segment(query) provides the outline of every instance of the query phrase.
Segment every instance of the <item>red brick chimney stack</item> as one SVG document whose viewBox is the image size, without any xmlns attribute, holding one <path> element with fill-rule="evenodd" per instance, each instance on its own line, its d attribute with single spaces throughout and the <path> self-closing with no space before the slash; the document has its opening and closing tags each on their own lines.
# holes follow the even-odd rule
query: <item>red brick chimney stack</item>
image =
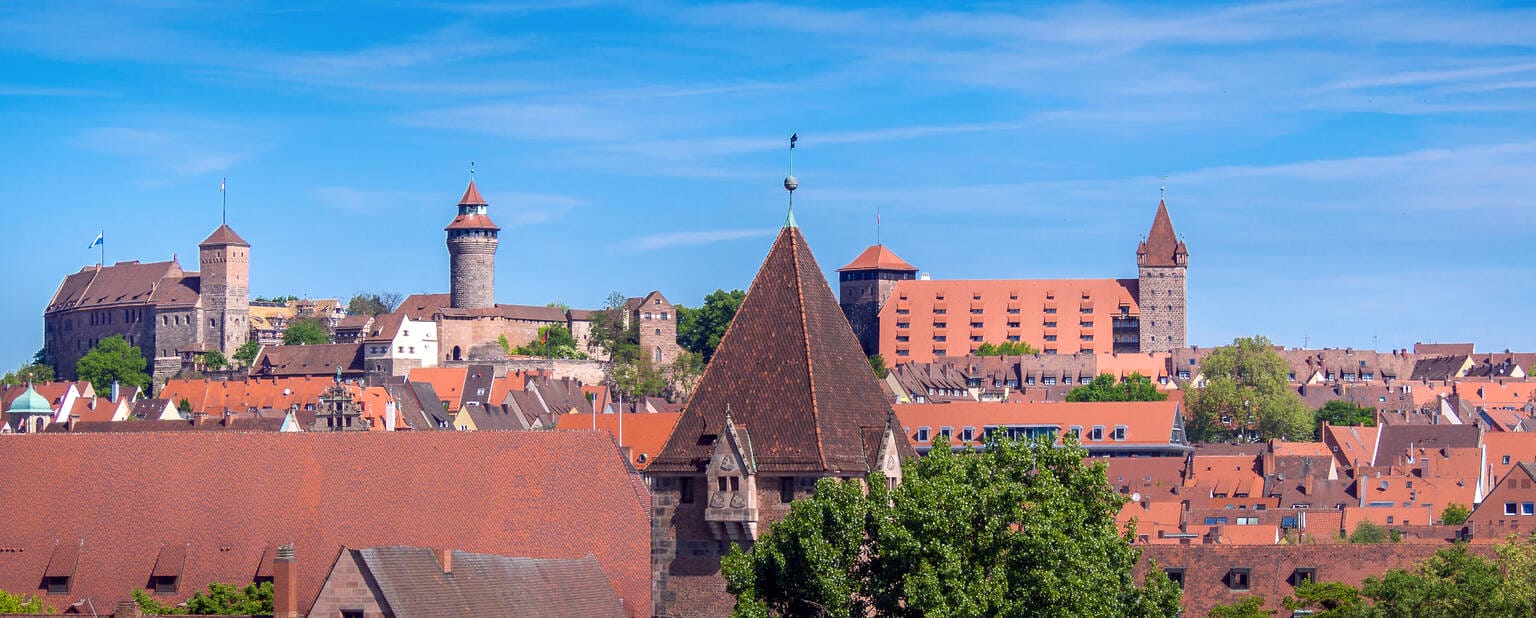
<svg viewBox="0 0 1536 618">
<path fill-rule="evenodd" d="M 441 566 L 445 575 L 452 575 L 452 549 L 433 549 L 434 554 Z"/>
<path fill-rule="evenodd" d="M 274 589 L 274 618 L 298 618 L 297 579 L 297 566 L 293 544 L 285 544 L 278 547 L 274 563 L 274 575 L 273 579 Z"/>
</svg>

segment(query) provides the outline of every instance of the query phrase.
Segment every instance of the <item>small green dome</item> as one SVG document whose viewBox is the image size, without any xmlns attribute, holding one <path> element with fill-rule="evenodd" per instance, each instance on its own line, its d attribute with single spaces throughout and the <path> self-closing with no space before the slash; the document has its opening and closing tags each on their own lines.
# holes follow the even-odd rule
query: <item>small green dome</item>
<svg viewBox="0 0 1536 618">
<path fill-rule="evenodd" d="M 27 390 L 13 401 L 7 412 L 13 414 L 25 415 L 52 414 L 53 410 L 47 399 L 36 392 L 29 384 Z"/>
</svg>

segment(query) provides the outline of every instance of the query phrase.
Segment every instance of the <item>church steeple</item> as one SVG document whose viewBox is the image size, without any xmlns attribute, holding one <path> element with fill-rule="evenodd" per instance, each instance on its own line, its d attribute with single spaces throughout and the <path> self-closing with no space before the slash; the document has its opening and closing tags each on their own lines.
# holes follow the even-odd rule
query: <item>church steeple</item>
<svg viewBox="0 0 1536 618">
<path fill-rule="evenodd" d="M 1188 249 L 1178 238 L 1171 222 L 1165 200 L 1160 199 L 1153 223 L 1146 239 L 1139 244 L 1137 252 L 1138 276 L 1137 296 L 1138 310 L 1138 347 L 1141 352 L 1168 352 L 1186 345 Z"/>
<path fill-rule="evenodd" d="M 1160 199 L 1153 223 L 1146 239 L 1139 244 L 1137 253 L 1139 266 L 1170 267 L 1187 265 L 1188 252 L 1184 243 L 1178 239 L 1169 216 L 1165 200 Z"/>
</svg>

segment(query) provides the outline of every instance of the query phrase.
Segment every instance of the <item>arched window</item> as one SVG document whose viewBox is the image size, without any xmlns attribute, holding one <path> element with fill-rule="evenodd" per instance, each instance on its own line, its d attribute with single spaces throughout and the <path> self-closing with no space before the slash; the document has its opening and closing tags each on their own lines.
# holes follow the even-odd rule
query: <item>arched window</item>
<svg viewBox="0 0 1536 618">
<path fill-rule="evenodd" d="M 452 350 L 452 357 L 451 355 L 452 360 L 461 360 L 461 350 L 459 346 L 455 346 Z"/>
<path fill-rule="evenodd" d="M 660 347 L 656 346 L 653 351 L 653 362 L 660 362 L 662 359 L 662 352 Z"/>
</svg>

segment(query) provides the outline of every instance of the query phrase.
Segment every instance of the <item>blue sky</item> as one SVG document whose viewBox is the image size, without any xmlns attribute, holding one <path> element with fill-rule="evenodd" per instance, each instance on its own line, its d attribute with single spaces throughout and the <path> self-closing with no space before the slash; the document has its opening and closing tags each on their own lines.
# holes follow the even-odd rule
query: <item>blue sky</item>
<svg viewBox="0 0 1536 618">
<path fill-rule="evenodd" d="M 448 287 L 443 232 L 475 161 L 479 185 L 504 233 L 498 260 L 498 302 L 596 307 L 611 289 L 636 294 L 659 288 L 677 303 L 696 304 L 712 289 L 747 286 L 784 215 L 785 137 L 796 130 L 797 218 L 828 273 L 872 242 L 879 208 L 886 246 L 938 278 L 1134 277 L 1134 245 L 1150 224 L 1163 175 L 1175 226 L 1191 248 L 1190 342 L 1213 345 L 1258 332 L 1288 345 L 1410 347 L 1416 341 L 1476 341 L 1482 349 L 1536 349 L 1530 320 L 1536 282 L 1536 10 L 1489 4 L 1301 1 L 1252 4 L 880 4 L 505 2 L 266 3 L 141 0 L 131 2 L 7 2 L 0 6 L 0 194 L 6 221 L 0 366 L 20 363 L 41 345 L 41 311 L 62 277 L 97 259 L 86 243 L 105 228 L 107 260 L 180 258 L 194 269 L 196 244 L 219 223 L 219 178 L 229 177 L 229 221 L 253 246 L 253 294 L 344 298 L 357 291 L 442 292 Z"/>
</svg>

